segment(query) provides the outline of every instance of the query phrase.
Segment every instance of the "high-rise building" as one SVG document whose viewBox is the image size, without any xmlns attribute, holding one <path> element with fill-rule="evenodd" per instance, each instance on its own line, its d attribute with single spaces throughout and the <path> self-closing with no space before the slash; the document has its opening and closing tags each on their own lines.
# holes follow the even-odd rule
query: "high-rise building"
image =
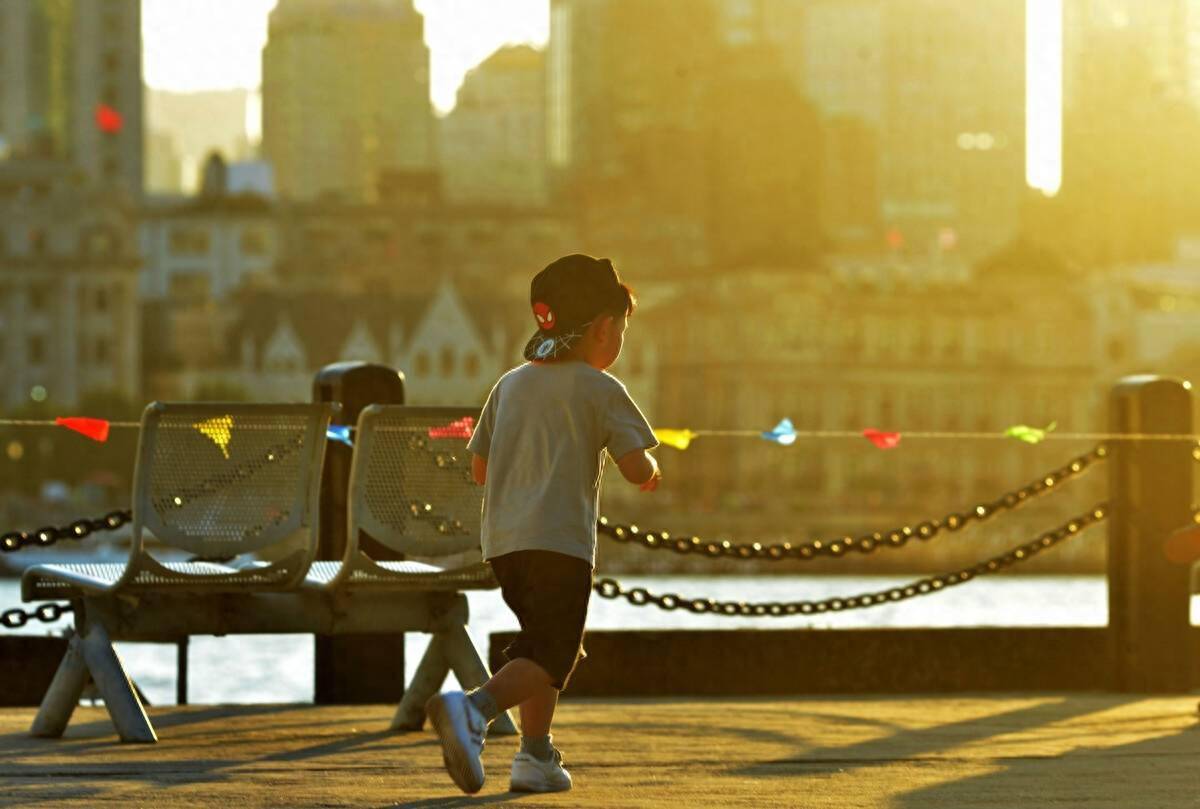
<svg viewBox="0 0 1200 809">
<path fill-rule="evenodd" d="M 440 122 L 438 152 L 443 178 L 445 199 L 455 203 L 490 203 L 520 206 L 541 206 L 547 202 L 547 186 L 544 54 L 528 46 L 503 47 L 468 73 L 458 93 L 454 110 Z"/>
<path fill-rule="evenodd" d="M 706 133 L 710 81 L 719 69 L 720 36 L 712 3 L 695 0 L 552 0 L 548 60 L 548 114 L 551 161 L 564 193 L 581 216 L 584 239 L 618 259 L 645 267 L 698 266 L 709 262 L 704 223 L 708 216 Z"/>
<path fill-rule="evenodd" d="M 384 171 L 426 171 L 434 166 L 434 131 L 429 89 L 429 52 L 424 40 L 424 22 L 409 0 L 281 0 L 270 16 L 268 42 L 263 52 L 263 154 L 273 164 L 278 192 L 282 198 L 309 199 L 329 193 L 351 199 L 374 200 Z"/>
<path fill-rule="evenodd" d="M 6 144 L 2 152 L 68 160 L 84 170 L 90 181 L 106 187 L 120 186 L 136 198 L 143 192 L 143 139 L 140 0 L 8 0 L 0 4 L 0 137 Z"/>
<path fill-rule="evenodd" d="M 1098 36 L 1115 33 L 1124 34 L 1130 46 L 1141 50 L 1156 83 L 1164 94 L 1176 98 L 1185 98 L 1200 107 L 1200 0 L 1066 0 L 1064 4 L 1064 89 L 1067 104 L 1071 103 L 1091 78 L 1081 63 L 1081 56 Z"/>
<path fill-rule="evenodd" d="M 0 340 L 0 369 L 6 381 L 0 406 L 15 407 L 33 401 L 47 400 L 61 406 L 75 406 L 88 393 L 116 393 L 133 400 L 140 391 L 140 344 L 137 290 L 139 259 L 136 235 L 136 209 L 125 194 L 87 182 L 76 167 L 63 160 L 27 158 L 0 162 L 0 321 L 5 325 Z"/>
</svg>

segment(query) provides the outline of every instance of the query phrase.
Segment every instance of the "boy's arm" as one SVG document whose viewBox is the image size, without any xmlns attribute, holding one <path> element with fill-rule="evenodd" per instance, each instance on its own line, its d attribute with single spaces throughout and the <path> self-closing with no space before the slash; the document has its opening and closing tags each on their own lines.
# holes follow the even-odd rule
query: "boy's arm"
<svg viewBox="0 0 1200 809">
<path fill-rule="evenodd" d="M 487 459 L 477 454 L 472 454 L 472 477 L 475 483 L 480 486 L 485 485 L 487 473 Z"/>
<path fill-rule="evenodd" d="M 624 478 L 629 482 L 639 486 L 646 491 L 654 491 L 657 487 L 661 474 L 656 460 L 646 449 L 630 451 L 617 460 L 617 464 Z"/>
</svg>

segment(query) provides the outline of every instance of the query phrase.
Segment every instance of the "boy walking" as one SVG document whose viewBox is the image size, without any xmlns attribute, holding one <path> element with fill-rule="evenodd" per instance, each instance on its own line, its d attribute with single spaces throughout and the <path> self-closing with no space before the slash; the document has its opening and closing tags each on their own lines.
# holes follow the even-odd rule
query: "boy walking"
<svg viewBox="0 0 1200 809">
<path fill-rule="evenodd" d="M 621 382 L 604 371 L 615 362 L 622 348 L 627 321 L 637 302 L 609 261 L 575 253 L 554 261 L 532 280 L 531 303 L 538 329 L 523 351 L 527 363 L 505 373 L 492 389 L 470 442 L 474 480 L 485 487 L 481 541 L 484 558 L 491 564 L 505 601 L 519 620 L 520 632 L 505 652 L 508 662 L 478 690 L 437 694 L 426 703 L 426 712 L 441 740 L 445 765 L 456 784 L 467 793 L 477 793 L 484 781 L 481 753 L 488 724 L 503 710 L 519 705 L 522 732 L 521 749 L 512 763 L 511 790 L 547 792 L 571 789 L 572 781 L 549 734 L 557 701 L 583 651 L 582 641 L 595 557 L 597 511 L 604 452 L 613 457 L 625 479 L 651 492 L 661 477 L 656 461 L 647 451 L 658 445 L 652 430 Z"/>
</svg>

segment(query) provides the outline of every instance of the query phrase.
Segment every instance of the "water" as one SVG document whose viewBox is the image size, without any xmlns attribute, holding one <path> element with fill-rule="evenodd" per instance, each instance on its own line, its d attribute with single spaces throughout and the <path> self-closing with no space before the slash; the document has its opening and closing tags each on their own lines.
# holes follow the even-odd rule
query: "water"
<svg viewBox="0 0 1200 809">
<path fill-rule="evenodd" d="M 1003 576 L 978 579 L 937 594 L 860 610 L 811 616 L 732 618 L 631 606 L 624 600 L 606 600 L 593 595 L 588 620 L 589 629 L 801 628 L 1004 626 L 1104 626 L 1107 622 L 1107 587 L 1103 576 Z M 313 641 L 309 635 L 193 637 L 190 644 L 190 702 L 202 704 L 229 703 L 307 702 L 313 699 Z M 623 587 L 642 586 L 656 593 L 668 592 L 726 600 L 787 601 L 873 592 L 910 581 L 916 577 L 749 576 L 621 576 Z M 129 673 L 156 706 L 175 703 L 175 648 L 169 645 L 118 643 L 116 647 Z M 517 629 L 516 623 L 496 590 L 469 593 L 471 616 L 468 632 L 486 660 L 490 633 Z M 406 677 L 410 680 L 428 643 L 428 636 L 411 632 L 406 639 Z M 0 580 L 0 610 L 20 604 L 19 583 L 13 579 Z M 63 631 L 72 621 L 69 616 L 53 625 L 31 624 L 19 631 L 29 635 Z M 1200 624 L 1200 598 L 1192 598 L 1192 624 Z"/>
</svg>

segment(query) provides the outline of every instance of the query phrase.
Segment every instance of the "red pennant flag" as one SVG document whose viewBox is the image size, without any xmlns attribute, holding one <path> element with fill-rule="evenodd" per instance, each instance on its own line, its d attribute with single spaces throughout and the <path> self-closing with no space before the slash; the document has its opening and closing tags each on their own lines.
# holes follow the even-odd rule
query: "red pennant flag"
<svg viewBox="0 0 1200 809">
<path fill-rule="evenodd" d="M 896 432 L 886 432 L 870 428 L 862 430 L 862 435 L 880 449 L 892 449 L 897 447 L 901 439 L 901 434 Z"/>
<path fill-rule="evenodd" d="M 95 115 L 96 124 L 101 131 L 108 134 L 115 134 L 121 131 L 123 127 L 123 118 L 119 112 L 113 108 L 105 104 L 98 104 L 96 108 Z"/>
<path fill-rule="evenodd" d="M 444 426 L 429 428 L 428 434 L 431 439 L 439 439 L 453 438 L 470 439 L 472 435 L 475 422 L 473 417 L 468 416 L 461 419 L 455 420 Z"/>
<path fill-rule="evenodd" d="M 107 420 L 82 417 L 57 417 L 54 423 L 86 436 L 98 442 L 106 442 L 109 435 L 110 424 Z"/>
</svg>

